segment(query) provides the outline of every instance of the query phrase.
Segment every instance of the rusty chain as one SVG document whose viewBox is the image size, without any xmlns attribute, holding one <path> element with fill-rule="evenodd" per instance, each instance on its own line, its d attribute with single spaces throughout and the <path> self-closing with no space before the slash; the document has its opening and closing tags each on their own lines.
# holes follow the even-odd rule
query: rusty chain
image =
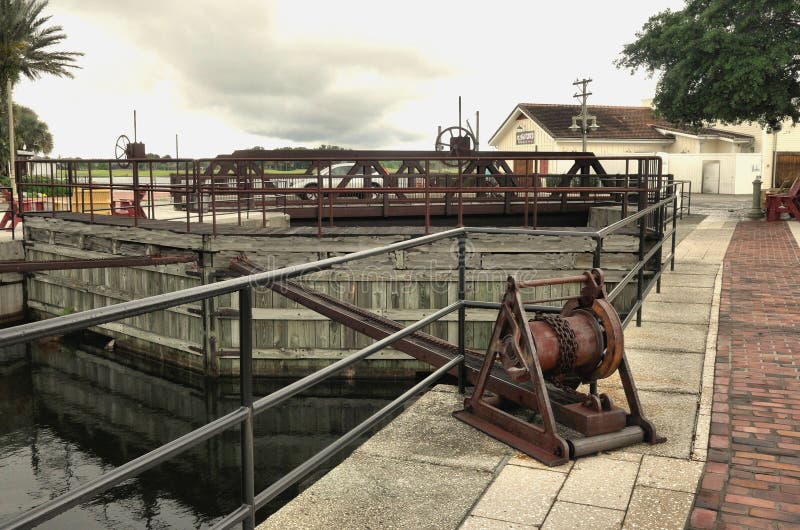
<svg viewBox="0 0 800 530">
<path fill-rule="evenodd" d="M 574 331 L 566 320 L 561 315 L 536 313 L 534 320 L 545 322 L 552 328 L 556 335 L 559 348 L 559 374 L 569 374 L 574 371 L 577 355 L 578 343 Z"/>
</svg>

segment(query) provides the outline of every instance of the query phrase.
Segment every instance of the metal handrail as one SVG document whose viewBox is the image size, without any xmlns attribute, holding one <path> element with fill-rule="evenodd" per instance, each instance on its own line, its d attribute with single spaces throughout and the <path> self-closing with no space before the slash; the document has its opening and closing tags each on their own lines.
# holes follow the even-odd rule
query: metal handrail
<svg viewBox="0 0 800 530">
<path fill-rule="evenodd" d="M 254 404 L 254 410 L 258 413 L 263 412 L 308 389 L 327 378 L 332 376 L 360 360 L 389 346 L 395 342 L 412 334 L 428 325 L 457 310 L 461 305 L 461 301 L 453 303 L 410 325 L 342 359 L 258 400 Z"/>
<path fill-rule="evenodd" d="M 337 452 L 351 443 L 359 436 L 365 432 L 420 392 L 433 384 L 455 367 L 464 361 L 464 355 L 458 355 L 428 376 L 416 385 L 372 415 L 356 427 L 321 451 L 316 455 L 297 467 L 267 488 L 255 498 L 256 509 L 260 509 L 290 486 Z"/>
<path fill-rule="evenodd" d="M 310 220 L 316 211 L 318 235 L 322 235 L 323 219 L 333 222 L 335 215 L 350 214 L 337 208 L 369 207 L 382 208 L 384 217 L 395 204 L 405 207 L 413 202 L 417 208 L 424 208 L 426 235 L 430 230 L 431 207 L 443 209 L 449 215 L 458 215 L 457 227 L 463 225 L 465 210 L 487 201 L 480 199 L 472 194 L 489 193 L 503 196 L 503 212 L 513 207 L 524 213 L 526 227 L 531 213 L 536 228 L 540 205 L 552 200 L 585 202 L 610 199 L 610 195 L 622 194 L 625 213 L 628 194 L 639 191 L 630 184 L 645 179 L 661 180 L 662 163 L 659 157 L 650 155 L 595 156 L 583 153 L 545 152 L 511 152 L 499 151 L 477 152 L 455 158 L 448 152 L 413 151 L 261 151 L 245 156 L 224 156 L 200 159 L 128 159 L 123 169 L 115 159 L 68 159 L 27 161 L 32 172 L 41 167 L 35 180 L 20 185 L 73 189 L 78 188 L 109 190 L 109 207 L 95 205 L 92 192 L 78 211 L 89 214 L 91 222 L 95 222 L 95 213 L 131 216 L 135 227 L 145 216 L 143 208 L 153 217 L 157 206 L 155 193 L 170 193 L 174 206 L 182 205 L 186 215 L 169 216 L 169 220 L 185 220 L 187 233 L 192 231 L 192 211 L 198 222 L 203 223 L 203 210 L 209 208 L 212 233 L 216 235 L 218 213 L 236 211 L 237 224 L 241 224 L 243 210 L 260 214 L 263 226 L 267 225 L 267 212 L 292 209 L 294 214 L 306 210 L 302 215 Z M 384 164 L 400 161 L 416 164 L 420 173 L 387 173 L 385 169 L 378 175 L 362 175 L 371 178 L 421 178 L 425 181 L 424 192 L 422 187 L 326 188 L 321 182 L 332 177 L 321 175 L 320 168 L 338 161 Z M 573 167 L 594 165 L 585 162 L 625 162 L 625 169 L 617 173 L 573 174 L 540 174 L 537 167 L 539 161 L 573 162 Z M 288 201 L 300 188 L 271 187 L 265 183 L 314 177 L 321 179 L 317 201 Z M 542 186 L 542 179 L 556 176 L 571 179 L 597 178 L 625 184 L 621 187 L 596 187 Z M 500 174 L 462 174 L 460 164 L 486 160 L 504 164 Z M 265 165 L 295 161 L 317 170 L 306 174 L 280 172 Z M 521 179 L 534 185 L 472 186 L 465 180 L 476 179 L 495 179 L 500 183 L 509 179 Z M 362 202 L 342 201 L 339 197 L 360 192 L 379 194 L 384 200 Z M 509 171 L 508 160 L 526 160 L 536 165 L 536 171 Z M 115 206 L 114 190 L 133 194 L 133 206 Z M 430 162 L 458 162 L 458 173 L 430 168 Z M 158 184 L 154 179 L 166 176 L 154 174 L 154 167 L 166 166 L 170 172 L 170 184 Z M 449 186 L 430 186 L 429 177 L 451 179 Z M 114 183 L 115 170 L 118 177 L 133 178 L 130 184 Z M 205 174 L 210 167 L 224 168 L 224 174 Z M 406 197 L 390 198 L 391 194 L 418 195 L 410 203 Z M 57 214 L 54 200 L 51 215 Z"/>
<path fill-rule="evenodd" d="M 239 424 L 249 415 L 248 408 L 241 407 L 153 450 L 110 471 L 62 495 L 40 505 L 3 524 L 3 528 L 26 528 L 38 525 L 70 508 L 89 500 L 95 496 L 162 462 L 187 450 L 219 433 Z"/>
<path fill-rule="evenodd" d="M 662 264 L 647 286 L 642 285 L 644 267 L 653 256 L 661 256 L 664 240 L 671 235 L 673 244 L 672 262 L 674 266 L 675 229 L 668 232 L 659 227 L 661 238 L 647 253 L 643 251 L 646 218 L 656 214 L 663 224 L 667 206 L 676 204 L 676 183 L 671 183 L 663 189 L 672 189 L 671 195 L 606 228 L 592 231 L 580 231 L 462 227 L 345 255 L 191 288 L 0 330 L 0 345 L 7 346 L 43 337 L 81 330 L 97 325 L 238 291 L 241 322 L 239 348 L 241 407 L 75 489 L 5 523 L 3 527 L 20 528 L 38 524 L 142 472 L 235 425 L 242 425 L 243 504 L 220 521 L 221 528 L 244 522 L 247 528 L 253 528 L 255 510 L 263 506 L 312 468 L 328 458 L 413 396 L 453 368 L 459 366 L 459 387 L 463 389 L 464 309 L 468 307 L 490 307 L 490 303 L 465 301 L 465 240 L 471 234 L 514 234 L 589 237 L 595 240 L 595 265 L 599 267 L 603 238 L 637 221 L 640 237 L 640 260 L 608 297 L 616 296 L 637 275 L 639 279 L 637 301 L 623 321 L 626 325 L 635 313 L 640 316 L 643 294 L 649 293 L 660 274 Z M 459 238 L 459 300 L 329 366 L 256 401 L 252 398 L 252 288 L 304 274 L 328 269 L 336 265 L 398 250 L 408 249 L 454 237 Z M 424 380 L 335 442 L 257 495 L 253 491 L 253 418 L 356 362 L 410 335 L 455 310 L 459 310 L 459 355 Z"/>
<path fill-rule="evenodd" d="M 469 234 L 515 234 L 557 236 L 584 236 L 600 241 L 613 232 L 655 211 L 672 199 L 666 199 L 600 230 L 574 231 L 539 229 L 476 227 L 461 227 L 383 246 L 307 263 L 255 274 L 251 276 L 231 279 L 131 301 L 40 321 L 0 330 L 0 343 L 10 345 L 73 331 L 79 327 L 89 327 L 201 300 L 207 298 L 230 293 L 251 285 L 267 285 L 275 281 L 329 269 L 334 266 L 390 252 L 412 248 L 441 240 Z"/>
</svg>

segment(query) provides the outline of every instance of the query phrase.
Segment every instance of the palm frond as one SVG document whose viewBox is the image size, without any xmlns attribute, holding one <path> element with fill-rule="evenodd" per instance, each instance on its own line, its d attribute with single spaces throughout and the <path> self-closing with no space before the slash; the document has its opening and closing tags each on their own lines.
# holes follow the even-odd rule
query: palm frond
<svg viewBox="0 0 800 530">
<path fill-rule="evenodd" d="M 51 16 L 41 14 L 48 4 L 48 0 L 0 0 L 0 82 L 3 86 L 8 78 L 15 83 L 22 75 L 33 80 L 47 74 L 62 77 L 73 77 L 70 69 L 79 68 L 75 60 L 84 54 L 77 52 L 53 51 L 53 47 L 61 43 L 66 37 L 61 26 L 49 24 Z"/>
</svg>

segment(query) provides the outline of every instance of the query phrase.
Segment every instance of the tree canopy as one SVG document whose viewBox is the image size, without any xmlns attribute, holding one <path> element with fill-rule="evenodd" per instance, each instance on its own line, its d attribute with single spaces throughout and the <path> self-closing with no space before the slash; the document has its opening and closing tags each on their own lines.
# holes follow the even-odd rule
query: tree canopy
<svg viewBox="0 0 800 530">
<path fill-rule="evenodd" d="M 29 108 L 15 103 L 13 109 L 15 134 L 17 147 L 24 148 L 35 153 L 40 153 L 49 154 L 53 148 L 53 138 L 50 132 L 47 124 L 40 119 L 36 112 Z M 7 123 L 0 119 L 0 155 L 3 159 L 7 159 L 8 153 L 7 134 Z"/>
<path fill-rule="evenodd" d="M 72 77 L 71 68 L 77 68 L 75 61 L 82 53 L 75 52 L 55 51 L 52 47 L 62 42 L 66 37 L 59 25 L 49 25 L 50 16 L 43 16 L 43 11 L 48 4 L 48 0 L 0 0 L 0 96 L 6 103 L 6 122 L 10 124 L 12 120 L 13 86 L 23 76 L 31 80 L 36 80 L 44 74 L 54 75 L 60 77 Z M 9 134 L 5 160 L 10 160 L 8 154 L 16 152 L 15 127 L 10 125 L 5 128 Z M 14 164 L 10 164 L 11 185 L 14 185 Z"/>
<path fill-rule="evenodd" d="M 617 67 L 646 70 L 651 74 L 659 74 L 654 101 L 657 112 L 671 122 L 686 126 L 700 127 L 716 121 L 726 123 L 755 122 L 777 129 L 784 120 L 800 121 L 800 2 L 796 0 L 687 0 L 683 11 L 666 10 L 651 17 L 636 36 L 636 40 L 623 48 L 622 56 L 616 63 Z"/>
<path fill-rule="evenodd" d="M 5 90 L 5 81 L 10 80 L 14 84 L 23 76 L 34 81 L 44 74 L 73 77 L 69 69 L 79 67 L 73 63 L 83 53 L 73 52 L 55 51 L 50 48 L 67 38 L 59 25 L 47 25 L 51 17 L 42 15 L 43 10 L 48 4 L 48 0 L 0 0 L 0 82 L 0 89 Z"/>
</svg>

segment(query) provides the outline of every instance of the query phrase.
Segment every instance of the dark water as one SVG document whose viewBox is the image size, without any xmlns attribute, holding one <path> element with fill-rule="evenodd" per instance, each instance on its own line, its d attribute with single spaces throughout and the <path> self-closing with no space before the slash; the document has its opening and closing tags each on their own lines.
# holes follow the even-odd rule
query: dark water
<svg viewBox="0 0 800 530">
<path fill-rule="evenodd" d="M 0 526 L 14 515 L 34 507 L 238 407 L 238 389 L 235 381 L 212 381 L 158 377 L 62 344 L 48 343 L 0 355 Z M 239 431 L 234 429 L 212 439 L 180 457 L 159 466 L 46 523 L 42 528 L 205 528 L 240 505 Z M 414 382 L 372 383 L 346 381 L 326 383 L 258 417 L 255 424 L 256 492 L 263 489 L 410 387 Z M 340 455 L 258 514 L 262 519 L 347 455 Z M 256 392 L 261 396 L 285 385 L 288 381 L 260 380 L 255 383 Z"/>
</svg>

